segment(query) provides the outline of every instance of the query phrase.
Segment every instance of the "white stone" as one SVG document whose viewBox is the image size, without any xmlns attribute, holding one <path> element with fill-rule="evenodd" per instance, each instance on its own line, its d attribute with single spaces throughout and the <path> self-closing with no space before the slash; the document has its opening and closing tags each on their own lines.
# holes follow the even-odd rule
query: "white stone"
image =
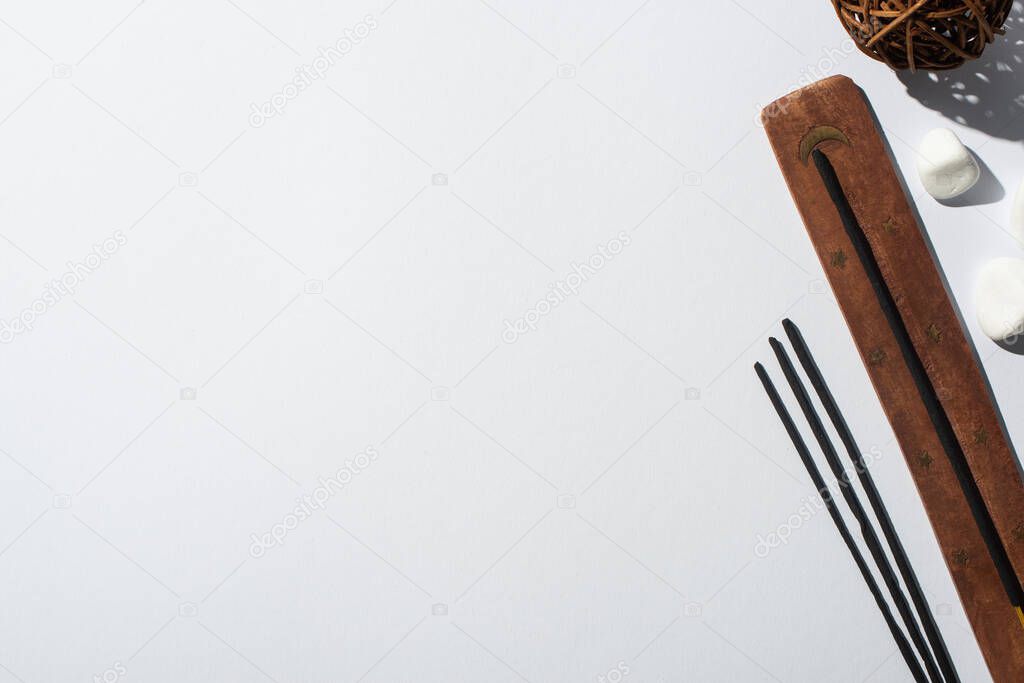
<svg viewBox="0 0 1024 683">
<path fill-rule="evenodd" d="M 982 269 L 978 277 L 975 290 L 975 304 L 979 323 L 984 333 L 990 338 L 997 341 L 1020 335 L 1024 332 L 1024 259 L 1003 257 L 991 260 Z"/>
<path fill-rule="evenodd" d="M 930 131 L 923 139 L 920 146 L 917 166 L 922 185 L 934 198 L 942 200 L 950 199 L 962 194 L 974 186 L 980 177 L 980 166 L 971 153 L 951 130 L 940 128 Z"/>
<path fill-rule="evenodd" d="M 1010 225 L 1011 233 L 1022 247 L 1024 247 L 1024 181 L 1022 181 L 1016 192 L 1011 209 Z"/>
</svg>

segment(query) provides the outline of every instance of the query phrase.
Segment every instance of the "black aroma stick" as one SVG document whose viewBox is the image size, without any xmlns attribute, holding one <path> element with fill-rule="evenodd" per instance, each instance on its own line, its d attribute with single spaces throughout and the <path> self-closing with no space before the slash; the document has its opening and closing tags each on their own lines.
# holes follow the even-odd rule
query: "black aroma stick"
<svg viewBox="0 0 1024 683">
<path fill-rule="evenodd" d="M 911 639 L 932 681 L 942 683 L 942 677 L 887 556 L 862 504 L 856 492 L 850 484 L 849 478 L 803 383 L 782 344 L 774 336 L 769 341 L 782 369 L 784 375 L 838 484 L 842 495 L 860 527 L 861 534 L 890 594 Z"/>
<path fill-rule="evenodd" d="M 969 467 L 966 457 L 923 365 L 913 346 L 912 341 L 882 274 L 866 236 L 847 200 L 835 170 L 828 158 L 818 149 L 812 153 L 816 167 L 871 284 L 879 304 L 896 339 L 902 356 L 928 413 L 939 440 L 950 463 L 1011 604 L 1024 626 L 1024 593 Z"/>
<path fill-rule="evenodd" d="M 947 683 L 958 683 L 960 679 L 908 558 L 870 473 L 862 453 L 829 387 L 799 329 L 790 319 L 784 319 L 783 326 L 801 365 L 839 436 L 853 465 L 908 591 L 938 664 Z"/>
<path fill-rule="evenodd" d="M 855 562 L 887 625 L 908 667 L 917 683 L 929 683 L 910 645 L 895 619 L 865 560 L 835 505 L 830 493 L 807 447 L 772 381 L 761 363 L 756 363 L 754 368 L 770 400 L 819 494 L 820 494 L 832 520 Z"/>
</svg>

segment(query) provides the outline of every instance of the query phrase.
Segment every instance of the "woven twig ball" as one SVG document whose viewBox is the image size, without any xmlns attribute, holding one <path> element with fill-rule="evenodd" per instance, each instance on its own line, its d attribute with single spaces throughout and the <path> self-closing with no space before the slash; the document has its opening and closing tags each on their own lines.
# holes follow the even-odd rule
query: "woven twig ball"
<svg viewBox="0 0 1024 683">
<path fill-rule="evenodd" d="M 894 69 L 946 70 L 957 67 L 969 60 L 979 57 L 987 45 L 1002 32 L 1002 27 L 1013 5 L 1013 0 L 832 0 L 839 18 L 860 49 L 873 58 L 884 62 Z"/>
</svg>

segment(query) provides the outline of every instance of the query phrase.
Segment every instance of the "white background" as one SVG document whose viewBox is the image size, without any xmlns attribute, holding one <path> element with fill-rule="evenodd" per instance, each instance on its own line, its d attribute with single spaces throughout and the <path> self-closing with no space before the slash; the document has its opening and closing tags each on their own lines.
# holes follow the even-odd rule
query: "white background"
<svg viewBox="0 0 1024 683">
<path fill-rule="evenodd" d="M 814 493 L 750 369 L 787 315 L 803 328 L 864 449 L 876 454 L 875 474 L 965 681 L 989 679 L 906 469 L 756 119 L 760 106 L 817 77 L 843 72 L 859 81 L 877 110 L 993 384 L 1012 436 L 1020 442 L 1022 359 L 979 336 L 971 302 L 972 279 L 987 258 L 1018 253 L 1006 229 L 1010 201 L 1022 174 L 1019 66 L 1011 38 L 992 49 L 984 63 L 933 83 L 915 78 L 915 98 L 894 74 L 852 50 L 828 3 L 482 0 L 276 3 L 258 0 L 0 3 L 0 318 L 11 321 L 104 239 L 122 231 L 128 242 L 0 349 L 0 682 L 143 681 L 596 681 L 623 666 L 628 681 L 906 681 L 910 676 L 825 512 L 794 529 L 788 543 L 758 558 L 757 539 L 784 526 Z M 952 125 L 997 177 L 963 207 L 941 206 L 923 194 L 913 169 L 917 140 L 938 125 Z M 375 28 L 325 75 L 258 128 L 250 125 L 250 105 L 264 102 L 369 14 Z M 622 231 L 630 244 L 513 344 L 502 341 L 503 322 L 524 316 L 559 281 Z M 325 478 L 369 446 L 380 456 L 259 559 L 249 549 Z M 953 124 L 938 110 L 960 110 L 969 126 Z"/>
</svg>

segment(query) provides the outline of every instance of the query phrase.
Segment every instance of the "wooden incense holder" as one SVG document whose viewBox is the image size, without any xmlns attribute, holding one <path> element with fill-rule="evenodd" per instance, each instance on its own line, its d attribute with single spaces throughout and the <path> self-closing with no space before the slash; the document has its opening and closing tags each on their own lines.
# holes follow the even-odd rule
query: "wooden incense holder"
<svg viewBox="0 0 1024 683">
<path fill-rule="evenodd" d="M 863 93 L 849 78 L 835 75 L 777 100 L 762 111 L 762 120 L 784 176 L 910 470 L 986 662 L 996 683 L 1024 681 L 1024 632 L 953 467 L 930 415 L 864 266 L 811 157 L 816 149 L 832 163 L 850 208 L 867 239 L 884 282 L 964 456 L 1008 558 L 1003 569 L 1020 583 L 1024 576 L 1024 483 L 988 386 L 902 185 Z"/>
</svg>

